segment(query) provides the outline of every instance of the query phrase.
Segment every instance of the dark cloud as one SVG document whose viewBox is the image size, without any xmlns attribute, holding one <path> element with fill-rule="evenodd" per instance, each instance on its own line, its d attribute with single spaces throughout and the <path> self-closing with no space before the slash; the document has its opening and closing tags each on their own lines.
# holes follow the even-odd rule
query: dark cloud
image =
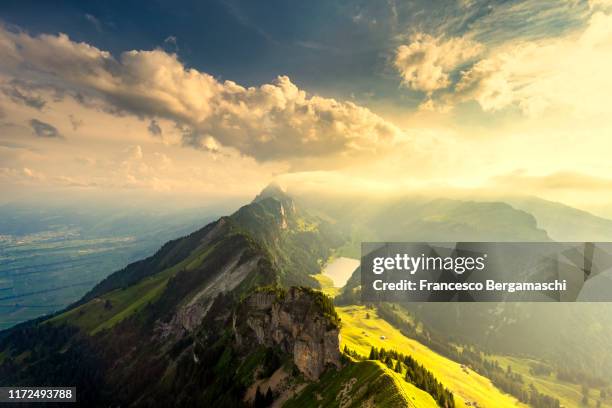
<svg viewBox="0 0 612 408">
<path fill-rule="evenodd" d="M 93 104 L 97 109 L 117 115 L 134 115 L 149 122 L 149 132 L 157 136 L 162 131 L 156 120 L 166 119 L 189 131 L 183 133 L 183 145 L 213 151 L 229 148 L 260 161 L 293 161 L 308 158 L 328 162 L 329 156 L 339 154 L 344 161 L 366 156 L 383 154 L 393 147 L 395 136 L 403 135 L 400 129 L 368 109 L 350 102 L 309 94 L 295 84 L 286 76 L 278 76 L 275 81 L 259 86 L 245 87 L 229 80 L 221 81 L 209 74 L 185 66 L 176 55 L 157 49 L 150 51 L 126 51 L 117 59 L 109 53 L 82 42 L 77 44 L 64 34 L 32 37 L 24 33 L 15 34 L 0 27 L 0 56 L 7 71 L 22 76 L 27 76 L 38 83 L 51 83 L 70 92 L 82 103 Z M 43 137 L 53 137 L 54 132 L 41 129 Z"/>
<path fill-rule="evenodd" d="M 154 136 L 161 136 L 162 134 L 162 130 L 161 128 L 155 119 L 152 119 L 148 127 L 148 131 Z"/>
<path fill-rule="evenodd" d="M 46 102 L 42 96 L 35 91 L 35 87 L 21 81 L 14 80 L 9 83 L 9 85 L 2 88 L 2 93 L 9 97 L 13 101 L 33 108 L 38 110 L 42 110 L 46 104 Z"/>
<path fill-rule="evenodd" d="M 46 138 L 61 138 L 63 137 L 60 133 L 57 128 L 52 125 L 36 119 L 30 119 L 29 123 L 34 133 L 37 137 Z"/>
</svg>

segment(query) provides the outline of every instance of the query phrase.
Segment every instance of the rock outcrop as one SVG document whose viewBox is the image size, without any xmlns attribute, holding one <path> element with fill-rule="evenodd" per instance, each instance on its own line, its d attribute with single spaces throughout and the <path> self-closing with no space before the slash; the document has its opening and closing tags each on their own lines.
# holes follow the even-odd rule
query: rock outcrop
<svg viewBox="0 0 612 408">
<path fill-rule="evenodd" d="M 268 205 L 271 205 L 276 208 L 274 212 L 277 217 L 281 229 L 287 229 L 289 226 L 288 219 L 296 215 L 296 210 L 295 204 L 292 198 L 276 183 L 271 183 L 253 200 L 256 202 L 269 201 Z"/>
<path fill-rule="evenodd" d="M 254 293 L 244 300 L 233 317 L 233 326 L 237 345 L 239 349 L 249 350 L 255 345 L 262 345 L 268 347 L 278 347 L 283 351 L 291 355 L 296 366 L 305 377 L 311 380 L 317 379 L 328 366 L 340 367 L 339 333 L 339 322 L 332 309 L 332 314 L 326 309 L 324 295 L 309 289 L 293 287 L 286 291 L 278 289 L 265 289 Z"/>
</svg>

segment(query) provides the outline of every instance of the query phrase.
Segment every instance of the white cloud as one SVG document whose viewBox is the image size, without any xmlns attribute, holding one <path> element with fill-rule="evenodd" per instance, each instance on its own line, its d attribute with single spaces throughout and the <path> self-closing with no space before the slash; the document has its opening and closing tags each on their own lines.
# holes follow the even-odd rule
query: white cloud
<svg viewBox="0 0 612 408">
<path fill-rule="evenodd" d="M 589 7 L 592 9 L 605 9 L 612 8 L 612 0 L 588 0 Z"/>
<path fill-rule="evenodd" d="M 566 112 L 582 117 L 609 113 L 609 96 L 612 89 L 612 16 L 596 11 L 590 18 L 585 28 L 580 32 L 575 32 L 564 37 L 507 44 L 491 50 L 487 56 L 462 73 L 462 77 L 455 89 L 456 94 L 449 98 L 455 101 L 476 100 L 484 111 L 492 112 L 515 106 L 528 116 L 535 117 L 544 113 L 549 109 Z"/>
<path fill-rule="evenodd" d="M 428 93 L 441 89 L 447 88 L 451 84 L 450 73 L 461 65 L 472 60 L 482 52 L 482 45 L 463 37 L 441 38 L 422 33 L 418 33 L 411 36 L 409 44 L 399 46 L 396 50 L 394 64 L 402 78 L 402 84 L 411 89 Z"/>
<path fill-rule="evenodd" d="M 297 87 L 287 76 L 279 76 L 275 82 L 257 87 L 244 87 L 231 81 L 220 82 L 211 75 L 183 65 L 175 55 L 160 50 L 124 52 L 117 60 L 109 53 L 86 44 L 72 41 L 64 34 L 33 37 L 23 32 L 14 33 L 0 27 L 0 57 L 5 74 L 25 78 L 29 81 L 49 84 L 65 92 L 104 100 L 107 108 L 120 113 L 129 113 L 152 120 L 161 119 L 172 120 L 183 132 L 183 144 L 207 150 L 218 147 L 231 148 L 260 161 L 277 160 L 300 160 L 340 155 L 344 158 L 375 154 L 389 149 L 400 130 L 369 110 L 349 102 L 309 95 Z"/>
</svg>

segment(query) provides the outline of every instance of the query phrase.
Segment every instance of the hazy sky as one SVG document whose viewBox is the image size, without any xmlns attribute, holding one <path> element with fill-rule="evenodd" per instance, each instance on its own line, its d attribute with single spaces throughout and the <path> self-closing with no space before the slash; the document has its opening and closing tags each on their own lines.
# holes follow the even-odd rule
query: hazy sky
<svg viewBox="0 0 612 408">
<path fill-rule="evenodd" d="M 586 208 L 612 203 L 612 0 L 558 1 L 317 1 L 97 2 L 30 2 L 21 0 L 0 2 L 0 185 L 5 199 L 41 190 L 63 194 L 157 194 L 190 197 L 253 195 L 273 178 L 350 189 L 413 189 L 477 188 L 533 194 Z"/>
</svg>

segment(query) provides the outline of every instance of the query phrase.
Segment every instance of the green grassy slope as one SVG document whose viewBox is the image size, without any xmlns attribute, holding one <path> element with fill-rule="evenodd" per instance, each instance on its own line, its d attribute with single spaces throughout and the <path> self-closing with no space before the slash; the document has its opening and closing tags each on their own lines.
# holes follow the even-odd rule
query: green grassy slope
<svg viewBox="0 0 612 408">
<path fill-rule="evenodd" d="M 117 289 L 94 299 L 49 320 L 54 323 L 67 323 L 77 326 L 91 334 L 94 334 L 103 329 L 110 328 L 139 310 L 139 308 L 156 299 L 163 291 L 172 272 L 171 268 L 162 273 L 146 278 L 136 285 L 123 289 Z"/>
<path fill-rule="evenodd" d="M 391 408 L 398 407 L 433 408 L 437 406 L 432 397 L 427 393 L 404 381 L 402 377 L 377 361 L 350 362 L 341 371 L 328 370 L 319 381 L 308 385 L 299 395 L 288 401 L 284 406 L 285 408 L 300 407 L 387 407 Z"/>
<path fill-rule="evenodd" d="M 562 406 L 567 407 L 583 407 L 582 400 L 583 396 L 582 389 L 580 385 L 559 380 L 554 373 L 549 375 L 541 374 L 537 375 L 529 371 L 533 364 L 538 364 L 537 361 L 527 358 L 503 356 L 492 356 L 492 359 L 497 360 L 502 368 L 506 369 L 511 366 L 512 371 L 522 375 L 526 383 L 533 383 L 536 388 L 541 392 L 546 394 L 555 396 L 560 401 Z M 589 393 L 589 406 L 595 407 L 600 399 L 600 389 L 591 389 Z M 612 394 L 601 401 L 600 408 L 608 408 L 612 407 Z"/>
<path fill-rule="evenodd" d="M 488 407 L 525 407 L 517 399 L 500 391 L 486 378 L 471 370 L 466 373 L 459 364 L 435 352 L 418 342 L 404 336 L 401 332 L 379 317 L 374 309 L 369 309 L 364 306 L 347 306 L 336 308 L 342 320 L 342 342 L 341 347 L 346 346 L 362 355 L 367 356 L 372 346 L 395 350 L 410 355 L 427 369 L 454 394 L 457 406 L 465 406 L 465 402 L 477 402 L 479 406 Z"/>
<path fill-rule="evenodd" d="M 179 263 L 156 274 L 144 278 L 136 284 L 123 288 L 119 288 L 103 294 L 89 301 L 52 318 L 49 322 L 58 323 L 67 323 L 77 326 L 90 334 L 94 334 L 103 329 L 111 328 L 116 324 L 135 313 L 150 302 L 154 302 L 165 289 L 169 279 L 182 270 L 190 271 L 201 267 L 208 254 L 214 249 L 216 245 L 212 245 L 194 252 Z"/>
</svg>

